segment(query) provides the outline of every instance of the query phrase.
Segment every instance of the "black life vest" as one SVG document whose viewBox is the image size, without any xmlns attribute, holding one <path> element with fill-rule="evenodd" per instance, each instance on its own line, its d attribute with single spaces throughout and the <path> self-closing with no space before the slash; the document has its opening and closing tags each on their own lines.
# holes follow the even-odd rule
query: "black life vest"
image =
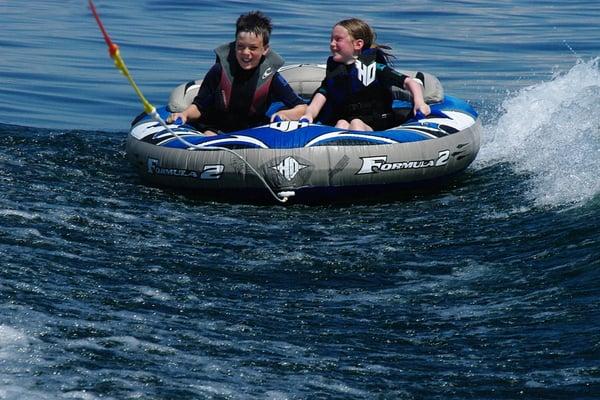
<svg viewBox="0 0 600 400">
<path fill-rule="evenodd" d="M 320 121 L 327 124 L 334 124 L 340 119 L 350 120 L 358 117 L 371 126 L 374 118 L 383 118 L 392 113 L 393 94 L 390 87 L 386 87 L 379 77 L 378 71 L 387 65 L 380 49 L 368 49 L 363 51 L 356 61 L 349 65 L 337 62 L 330 57 L 327 62 L 326 76 L 324 82 L 327 88 L 327 102 L 319 117 Z"/>
</svg>

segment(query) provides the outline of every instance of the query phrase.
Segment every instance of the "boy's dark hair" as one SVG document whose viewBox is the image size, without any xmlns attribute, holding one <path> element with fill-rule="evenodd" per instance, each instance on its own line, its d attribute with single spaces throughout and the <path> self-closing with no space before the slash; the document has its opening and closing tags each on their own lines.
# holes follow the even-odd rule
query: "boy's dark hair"
<svg viewBox="0 0 600 400">
<path fill-rule="evenodd" d="M 239 32 L 249 32 L 253 33 L 257 36 L 262 36 L 264 46 L 268 46 L 272 27 L 271 19 L 259 11 L 254 11 L 241 15 L 236 22 L 236 31 L 235 35 L 236 39 Z"/>
</svg>

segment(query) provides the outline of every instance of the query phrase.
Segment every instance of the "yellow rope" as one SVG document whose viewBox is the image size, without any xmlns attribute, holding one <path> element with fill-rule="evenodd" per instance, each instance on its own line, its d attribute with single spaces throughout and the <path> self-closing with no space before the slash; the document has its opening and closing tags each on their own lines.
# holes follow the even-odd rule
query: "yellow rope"
<svg viewBox="0 0 600 400">
<path fill-rule="evenodd" d="M 117 44 L 113 43 L 102 23 L 92 0 L 89 0 L 89 6 L 95 18 L 107 44 L 109 49 L 109 53 L 114 62 L 115 65 L 127 79 L 137 94 L 143 105 L 144 109 L 147 114 L 152 114 L 157 109 L 146 99 L 129 72 L 125 63 L 120 54 L 119 48 Z"/>
</svg>

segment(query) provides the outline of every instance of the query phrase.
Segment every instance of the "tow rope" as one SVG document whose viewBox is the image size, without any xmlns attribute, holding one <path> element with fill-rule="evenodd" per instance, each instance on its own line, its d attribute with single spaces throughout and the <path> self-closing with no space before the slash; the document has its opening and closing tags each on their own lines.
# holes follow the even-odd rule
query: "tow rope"
<svg viewBox="0 0 600 400">
<path fill-rule="evenodd" d="M 114 61 L 115 65 L 128 80 L 140 99 L 144 107 L 144 111 L 148 114 L 151 115 L 156 112 L 155 107 L 150 104 L 141 91 L 130 74 L 126 65 L 120 54 L 119 46 L 112 41 L 109 36 L 97 12 L 94 4 L 92 0 L 89 0 L 89 6 L 107 44 L 110 56 Z"/>
<path fill-rule="evenodd" d="M 261 174 L 245 159 L 241 155 L 230 149 L 223 147 L 203 147 L 189 142 L 175 132 L 170 128 L 159 114 L 156 109 L 145 97 L 140 89 L 135 82 L 121 56 L 119 46 L 112 41 L 103 24 L 92 0 L 88 0 L 89 6 L 107 44 L 110 57 L 112 58 L 117 69 L 126 77 L 138 96 L 144 108 L 145 113 L 149 115 L 171 134 L 187 146 L 188 150 L 217 151 L 224 151 L 234 155 L 246 164 L 249 168 L 261 181 L 276 200 L 282 203 L 287 202 L 290 196 L 296 195 L 293 191 L 276 193 L 272 189 Z"/>
</svg>

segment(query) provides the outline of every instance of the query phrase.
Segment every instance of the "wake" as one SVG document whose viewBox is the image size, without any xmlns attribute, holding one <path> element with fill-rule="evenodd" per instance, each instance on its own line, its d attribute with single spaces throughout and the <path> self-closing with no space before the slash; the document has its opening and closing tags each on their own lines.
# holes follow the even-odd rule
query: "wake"
<svg viewBox="0 0 600 400">
<path fill-rule="evenodd" d="M 567 204 L 582 204 L 595 197 L 600 191 L 600 57 L 586 62 L 579 60 L 567 73 L 555 75 L 552 80 L 524 88 L 512 95 L 501 104 L 498 120 L 485 127 L 482 147 L 473 168 L 479 168 L 500 162 L 508 162 L 517 174 L 525 174 L 531 177 L 529 197 L 537 206 L 557 206 Z"/>
</svg>

